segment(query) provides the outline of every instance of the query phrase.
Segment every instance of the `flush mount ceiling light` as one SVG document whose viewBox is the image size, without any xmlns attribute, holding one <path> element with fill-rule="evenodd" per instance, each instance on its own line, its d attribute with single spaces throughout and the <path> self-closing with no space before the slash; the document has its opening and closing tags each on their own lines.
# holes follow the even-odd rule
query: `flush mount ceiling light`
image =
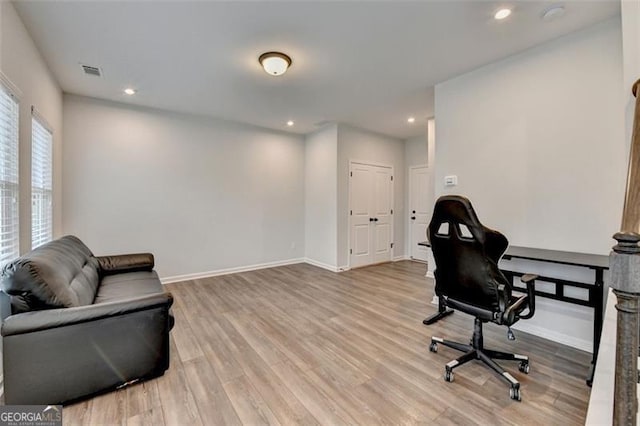
<svg viewBox="0 0 640 426">
<path fill-rule="evenodd" d="M 125 94 L 130 96 L 135 94 L 136 92 L 136 90 L 132 88 L 127 88 L 123 90 Z"/>
<path fill-rule="evenodd" d="M 565 10 L 564 6 L 560 5 L 555 5 L 545 10 L 542 15 L 542 20 L 546 21 L 550 21 L 559 18 L 563 16 L 565 12 Z"/>
<path fill-rule="evenodd" d="M 415 123 L 416 120 L 415 117 L 409 117 L 407 120 L 407 122 L 413 124 L 411 123 Z"/>
<path fill-rule="evenodd" d="M 288 120 L 286 124 L 290 127 L 294 125 L 294 122 L 292 120 Z"/>
<path fill-rule="evenodd" d="M 512 11 L 511 9 L 507 8 L 501 8 L 494 14 L 494 18 L 497 20 L 502 20 L 506 18 L 511 15 Z"/>
<path fill-rule="evenodd" d="M 274 76 L 279 76 L 285 73 L 291 64 L 292 62 L 291 58 L 287 55 L 283 53 L 277 52 L 266 52 L 259 57 L 259 61 L 262 66 L 267 73 Z"/>
</svg>

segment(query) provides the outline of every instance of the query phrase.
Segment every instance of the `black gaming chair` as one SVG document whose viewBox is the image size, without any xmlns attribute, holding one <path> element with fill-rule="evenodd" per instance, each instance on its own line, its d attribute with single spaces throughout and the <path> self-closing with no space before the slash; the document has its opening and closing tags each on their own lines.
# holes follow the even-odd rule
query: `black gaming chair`
<svg viewBox="0 0 640 426">
<path fill-rule="evenodd" d="M 499 374 L 510 383 L 510 398 L 521 401 L 520 384 L 516 379 L 498 365 L 493 359 L 520 361 L 519 370 L 525 373 L 529 373 L 529 360 L 527 356 L 490 350 L 483 347 L 483 323 L 490 321 L 501 325 L 510 326 L 520 319 L 532 318 L 535 308 L 535 275 L 527 274 L 520 279 L 527 285 L 527 295 L 512 297 L 512 284 L 501 272 L 498 267 L 498 262 L 508 246 L 508 241 L 505 236 L 498 232 L 483 226 L 479 221 L 469 200 L 461 196 L 450 195 L 440 197 L 435 204 L 434 213 L 428 229 L 428 235 L 435 260 L 435 292 L 444 302 L 446 306 L 475 316 L 474 331 L 470 346 L 436 337 L 431 337 L 430 352 L 437 352 L 439 343 L 465 353 L 461 357 L 445 365 L 445 381 L 453 382 L 453 369 L 474 359 L 480 360 Z M 511 340 L 515 339 L 509 327 L 508 335 Z"/>
</svg>

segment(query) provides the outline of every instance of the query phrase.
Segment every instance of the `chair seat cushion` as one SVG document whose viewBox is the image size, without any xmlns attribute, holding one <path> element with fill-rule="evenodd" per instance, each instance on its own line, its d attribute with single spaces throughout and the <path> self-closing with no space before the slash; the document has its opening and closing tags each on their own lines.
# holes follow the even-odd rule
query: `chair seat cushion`
<svg viewBox="0 0 640 426">
<path fill-rule="evenodd" d="M 439 296 L 444 298 L 445 304 L 447 306 L 460 311 L 476 317 L 484 321 L 492 321 L 495 319 L 497 310 L 491 310 L 484 307 L 474 305 L 448 297 L 444 296 Z"/>
<path fill-rule="evenodd" d="M 164 291 L 162 286 L 155 271 L 139 271 L 137 272 L 123 273 L 104 277 L 102 280 L 94 301 L 95 304 L 111 302 L 128 299 L 151 294 L 161 293 Z"/>
</svg>

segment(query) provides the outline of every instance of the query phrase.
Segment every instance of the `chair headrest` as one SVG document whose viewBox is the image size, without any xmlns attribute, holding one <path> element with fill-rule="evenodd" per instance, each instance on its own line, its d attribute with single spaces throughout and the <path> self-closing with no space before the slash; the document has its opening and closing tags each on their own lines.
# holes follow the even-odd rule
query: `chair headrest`
<svg viewBox="0 0 640 426">
<path fill-rule="evenodd" d="M 435 204 L 432 220 L 429 226 L 430 235 L 439 235 L 438 228 L 444 223 L 448 223 L 450 227 L 455 224 L 448 234 L 467 239 L 473 238 L 483 245 L 485 242 L 485 227 L 481 224 L 469 199 L 463 196 L 457 195 L 446 195 L 440 197 Z M 464 229 L 460 229 L 460 223 L 469 231 L 467 233 Z"/>
</svg>

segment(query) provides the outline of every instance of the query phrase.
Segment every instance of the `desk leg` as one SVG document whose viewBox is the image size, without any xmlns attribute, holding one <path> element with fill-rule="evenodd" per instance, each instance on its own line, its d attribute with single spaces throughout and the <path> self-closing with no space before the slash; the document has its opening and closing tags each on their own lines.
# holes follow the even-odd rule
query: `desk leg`
<svg viewBox="0 0 640 426">
<path fill-rule="evenodd" d="M 423 320 L 423 324 L 430 325 L 449 315 L 453 313 L 453 309 L 447 309 L 443 301 L 442 297 L 439 297 L 438 308 L 438 312 L 435 314 Z"/>
<path fill-rule="evenodd" d="M 602 328 L 603 316 L 603 288 L 604 284 L 603 275 L 603 269 L 598 268 L 595 273 L 596 275 L 594 293 L 594 310 L 593 351 L 592 360 L 588 376 L 586 382 L 588 386 L 592 386 L 595 371 Z"/>
</svg>

